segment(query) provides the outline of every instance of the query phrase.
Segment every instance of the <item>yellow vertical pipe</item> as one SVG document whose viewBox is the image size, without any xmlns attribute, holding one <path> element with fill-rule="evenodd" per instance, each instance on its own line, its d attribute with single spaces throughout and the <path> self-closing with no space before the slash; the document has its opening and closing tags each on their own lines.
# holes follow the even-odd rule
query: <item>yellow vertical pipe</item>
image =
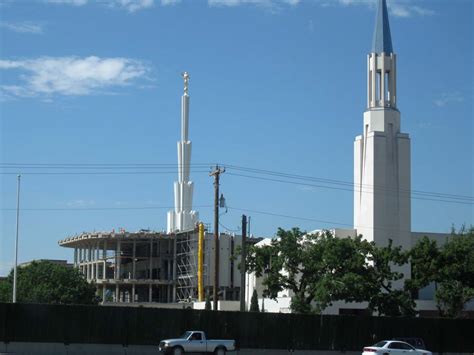
<svg viewBox="0 0 474 355">
<path fill-rule="evenodd" d="M 203 274 L 203 263 L 204 231 L 204 227 L 203 223 L 200 223 L 199 226 L 198 248 L 198 299 L 200 302 L 204 301 L 204 295 Z"/>
</svg>

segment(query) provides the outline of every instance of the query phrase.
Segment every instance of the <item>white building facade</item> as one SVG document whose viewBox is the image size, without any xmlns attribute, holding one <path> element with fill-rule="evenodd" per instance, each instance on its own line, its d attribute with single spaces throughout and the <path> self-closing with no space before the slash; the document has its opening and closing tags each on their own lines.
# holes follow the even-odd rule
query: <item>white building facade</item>
<svg viewBox="0 0 474 355">
<path fill-rule="evenodd" d="M 397 103 L 397 57 L 393 49 L 386 0 L 378 0 L 378 6 L 371 53 L 367 57 L 367 109 L 364 113 L 362 134 L 355 138 L 354 147 L 354 229 L 330 229 L 334 236 L 340 238 L 354 237 L 358 235 L 369 241 L 373 241 L 380 246 L 388 245 L 390 238 L 395 246 L 400 246 L 406 251 L 424 236 L 434 240 L 441 246 L 449 239 L 450 233 L 411 232 L 411 164 L 410 139 L 408 133 L 402 133 L 400 112 Z M 259 299 L 260 307 L 264 306 L 266 312 L 290 312 L 291 290 L 280 292 L 277 300 Z M 435 286 L 431 285 L 419 291 L 416 309 L 425 314 L 435 313 L 437 309 L 434 299 Z M 332 306 L 324 310 L 323 314 L 338 314 L 363 312 L 367 307 L 367 303 L 355 303 L 335 302 Z M 251 274 L 247 276 L 246 301 L 248 306 L 254 288 L 261 298 L 264 288 L 263 279 Z M 406 279 L 411 277 L 411 267 L 407 264 L 398 269 Z M 470 302 L 465 309 L 474 311 L 474 302 Z M 270 240 L 264 240 L 256 245 L 267 245 Z M 395 285 L 401 287 L 403 280 Z"/>
</svg>

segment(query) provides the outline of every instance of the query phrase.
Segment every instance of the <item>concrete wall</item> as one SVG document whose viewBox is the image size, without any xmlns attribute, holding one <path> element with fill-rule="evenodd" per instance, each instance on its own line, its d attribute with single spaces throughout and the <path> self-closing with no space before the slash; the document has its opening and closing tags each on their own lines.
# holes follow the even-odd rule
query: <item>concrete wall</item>
<svg viewBox="0 0 474 355">
<path fill-rule="evenodd" d="M 232 236 L 228 234 L 220 234 L 219 239 L 219 283 L 220 287 L 240 287 L 240 271 L 237 269 L 241 259 L 240 255 L 236 255 L 237 248 L 241 246 L 242 236 Z M 205 251 L 204 255 L 205 273 L 205 286 L 214 286 L 214 235 L 210 233 L 206 233 L 204 247 Z M 231 260 L 232 254 L 237 258 L 232 262 Z"/>
<path fill-rule="evenodd" d="M 218 310 L 225 311 L 239 311 L 240 309 L 240 302 L 238 301 L 218 301 Z M 193 305 L 193 309 L 200 310 L 204 310 L 205 308 L 205 302 L 194 302 Z M 211 308 L 212 306 L 212 301 L 211 303 Z"/>
</svg>

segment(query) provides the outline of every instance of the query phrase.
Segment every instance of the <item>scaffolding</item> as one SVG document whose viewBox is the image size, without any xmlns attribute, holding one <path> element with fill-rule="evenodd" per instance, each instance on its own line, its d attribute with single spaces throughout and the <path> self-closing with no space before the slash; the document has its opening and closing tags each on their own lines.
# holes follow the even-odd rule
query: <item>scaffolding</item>
<svg viewBox="0 0 474 355">
<path fill-rule="evenodd" d="M 198 234 L 193 231 L 188 232 L 177 235 L 176 244 L 176 300 L 179 302 L 189 302 L 197 299 L 198 277 Z"/>
</svg>

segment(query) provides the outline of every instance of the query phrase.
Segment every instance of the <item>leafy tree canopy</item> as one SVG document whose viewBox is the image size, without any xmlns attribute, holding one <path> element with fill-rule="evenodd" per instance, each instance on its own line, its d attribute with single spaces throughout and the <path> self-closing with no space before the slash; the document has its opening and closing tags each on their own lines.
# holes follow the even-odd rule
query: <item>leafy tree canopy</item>
<svg viewBox="0 0 474 355">
<path fill-rule="evenodd" d="M 28 265 L 17 269 L 17 302 L 28 303 L 70 304 L 96 304 L 100 301 L 95 294 L 96 290 L 95 286 L 87 282 L 84 277 L 78 270 L 46 261 L 35 261 Z M 3 302 L 11 302 L 12 298 L 13 280 L 13 269 L 6 280 L 0 282 L 0 300 Z"/>
<path fill-rule="evenodd" d="M 401 279 L 403 274 L 392 270 L 392 266 L 405 264 L 408 257 L 399 247 L 393 247 L 391 242 L 385 248 L 377 248 L 374 243 L 369 243 L 360 236 L 353 238 L 336 238 L 328 230 L 315 234 L 307 234 L 296 228 L 285 230 L 279 228 L 276 237 L 269 246 L 250 246 L 246 261 L 248 270 L 255 272 L 258 277 L 264 277 L 264 295 L 276 300 L 279 292 L 289 289 L 292 293 L 291 310 L 296 313 L 320 312 L 335 301 L 342 300 L 349 302 L 369 301 L 369 309 L 380 314 L 391 315 L 412 314 L 414 305 L 409 292 L 395 288 L 392 283 Z"/>
<path fill-rule="evenodd" d="M 434 296 L 441 314 L 450 317 L 458 317 L 462 315 L 465 304 L 474 298 L 474 227 L 467 228 L 463 227 L 457 232 L 453 229 L 451 236 L 447 242 L 441 247 L 426 237 L 420 240 L 412 249 L 410 253 L 412 268 L 412 278 L 408 284 L 414 290 L 418 290 L 434 282 L 438 285 Z"/>
</svg>

